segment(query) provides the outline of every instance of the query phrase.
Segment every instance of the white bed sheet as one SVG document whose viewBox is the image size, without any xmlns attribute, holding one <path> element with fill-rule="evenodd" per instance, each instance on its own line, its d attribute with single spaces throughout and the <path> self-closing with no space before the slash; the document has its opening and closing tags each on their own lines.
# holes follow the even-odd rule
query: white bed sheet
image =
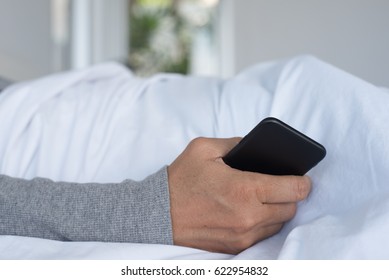
<svg viewBox="0 0 389 280">
<path fill-rule="evenodd" d="M 389 93 L 310 56 L 303 56 L 288 60 L 259 64 L 228 80 L 163 74 L 147 79 L 135 78 L 128 70 L 114 63 L 100 65 L 84 70 L 60 74 L 12 86 L 0 95 L 0 173 L 27 178 L 38 176 L 59 180 L 83 182 L 118 182 L 127 178 L 140 179 L 169 163 L 179 154 L 190 140 L 198 136 L 219 137 L 243 136 L 266 116 L 278 117 L 323 144 L 327 149 L 327 157 L 309 173 L 313 181 L 313 189 L 308 200 L 300 203 L 296 217 L 284 227 L 280 233 L 255 245 L 236 256 L 212 253 L 178 246 L 89 242 L 64 242 L 16 236 L 0 236 L 0 259 L 278 259 L 389 259 L 389 253 L 389 153 Z"/>
</svg>

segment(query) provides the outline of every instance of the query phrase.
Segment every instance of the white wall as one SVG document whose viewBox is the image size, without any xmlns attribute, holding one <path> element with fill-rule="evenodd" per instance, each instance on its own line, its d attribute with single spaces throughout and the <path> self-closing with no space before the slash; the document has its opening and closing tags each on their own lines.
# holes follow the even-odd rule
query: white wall
<svg viewBox="0 0 389 280">
<path fill-rule="evenodd" d="M 257 62 L 308 53 L 312 54 L 377 85 L 389 87 L 389 1 L 384 0 L 248 0 L 222 0 L 234 6 L 231 10 L 232 16 L 232 26 L 228 27 L 229 31 L 233 33 L 233 40 L 231 48 L 233 52 L 231 64 L 236 72 Z"/>
<path fill-rule="evenodd" d="M 129 47 L 129 28 L 128 0 L 72 0 L 71 11 L 71 24 L 72 28 L 71 35 L 71 52 L 70 57 L 72 69 L 83 67 L 108 60 L 117 60 L 121 61 L 127 58 Z"/>
<path fill-rule="evenodd" d="M 231 75 L 257 62 L 307 53 L 312 54 L 375 84 L 389 87 L 389 0 L 221 0 L 221 11 L 222 17 L 220 30 L 221 64 L 220 74 L 224 76 Z M 93 19 L 92 27 L 101 26 L 103 36 L 88 37 L 89 42 L 77 41 L 75 30 L 81 30 L 73 25 L 72 44 L 68 43 L 68 47 L 74 51 L 66 57 L 58 54 L 58 48 L 53 41 L 51 3 L 58 0 L 0 0 L 0 75 L 13 79 L 20 80 L 37 77 L 59 70 L 65 66 L 74 67 L 108 58 L 118 58 L 126 53 L 126 14 L 126 0 L 68 0 L 76 2 L 105 3 L 109 6 L 93 6 L 97 17 L 102 17 L 101 11 L 105 11 L 109 18 L 99 21 L 100 25 Z M 78 51 L 85 51 L 85 44 L 89 45 L 87 59 L 78 57 Z M 97 34 L 92 30 L 86 30 L 87 34 Z M 62 56 L 62 60 L 59 67 L 58 57 Z"/>
<path fill-rule="evenodd" d="M 15 80 L 23 80 L 35 78 L 58 71 L 82 67 L 107 60 L 121 60 L 127 57 L 128 51 L 128 0 L 0 0 L 0 76 Z"/>
<path fill-rule="evenodd" d="M 13 79 L 21 80 L 45 74 L 51 71 L 52 67 L 52 44 L 50 35 L 51 31 L 50 26 L 50 7 L 47 0 L 39 0 L 29 1 L 23 0 L 0 0 L 0 75 Z"/>
</svg>

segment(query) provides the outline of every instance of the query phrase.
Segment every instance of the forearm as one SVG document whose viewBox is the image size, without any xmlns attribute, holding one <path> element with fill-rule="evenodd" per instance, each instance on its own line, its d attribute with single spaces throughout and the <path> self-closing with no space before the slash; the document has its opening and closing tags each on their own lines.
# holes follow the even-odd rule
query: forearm
<svg viewBox="0 0 389 280">
<path fill-rule="evenodd" d="M 89 183 L 85 184 L 58 182 L 40 178 L 29 180 L 17 179 L 6 176 L 0 176 L 0 235 L 18 235 L 68 241 L 97 241 L 172 244 L 172 230 L 170 214 L 169 194 L 166 168 L 164 168 L 140 182 L 128 180 L 114 184 L 107 184 Z"/>
</svg>

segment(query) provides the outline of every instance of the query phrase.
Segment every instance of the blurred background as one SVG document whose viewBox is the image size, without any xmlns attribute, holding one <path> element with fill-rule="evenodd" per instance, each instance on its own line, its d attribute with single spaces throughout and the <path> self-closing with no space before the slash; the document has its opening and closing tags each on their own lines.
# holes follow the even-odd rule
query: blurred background
<svg viewBox="0 0 389 280">
<path fill-rule="evenodd" d="M 148 76 L 158 72 L 172 72 L 195 75 L 209 75 L 229 78 L 245 68 L 259 62 L 288 57 L 301 54 L 312 54 L 376 85 L 389 87 L 389 1 L 385 0 L 228 0 L 0 0 L 0 76 L 16 81 L 35 78 L 60 71 L 80 68 L 109 60 L 115 60 L 126 65 L 139 75 Z"/>
</svg>

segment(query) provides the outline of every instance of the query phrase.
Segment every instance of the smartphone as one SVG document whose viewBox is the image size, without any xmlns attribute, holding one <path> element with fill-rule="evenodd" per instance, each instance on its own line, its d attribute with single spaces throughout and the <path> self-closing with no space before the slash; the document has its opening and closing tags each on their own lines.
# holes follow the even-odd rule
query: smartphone
<svg viewBox="0 0 389 280">
<path fill-rule="evenodd" d="M 326 156 L 326 149 L 322 145 L 278 119 L 271 117 L 264 119 L 235 146 L 228 154 L 223 157 L 224 162 L 231 167 L 241 170 L 276 175 L 303 175 L 320 162 Z"/>
</svg>

